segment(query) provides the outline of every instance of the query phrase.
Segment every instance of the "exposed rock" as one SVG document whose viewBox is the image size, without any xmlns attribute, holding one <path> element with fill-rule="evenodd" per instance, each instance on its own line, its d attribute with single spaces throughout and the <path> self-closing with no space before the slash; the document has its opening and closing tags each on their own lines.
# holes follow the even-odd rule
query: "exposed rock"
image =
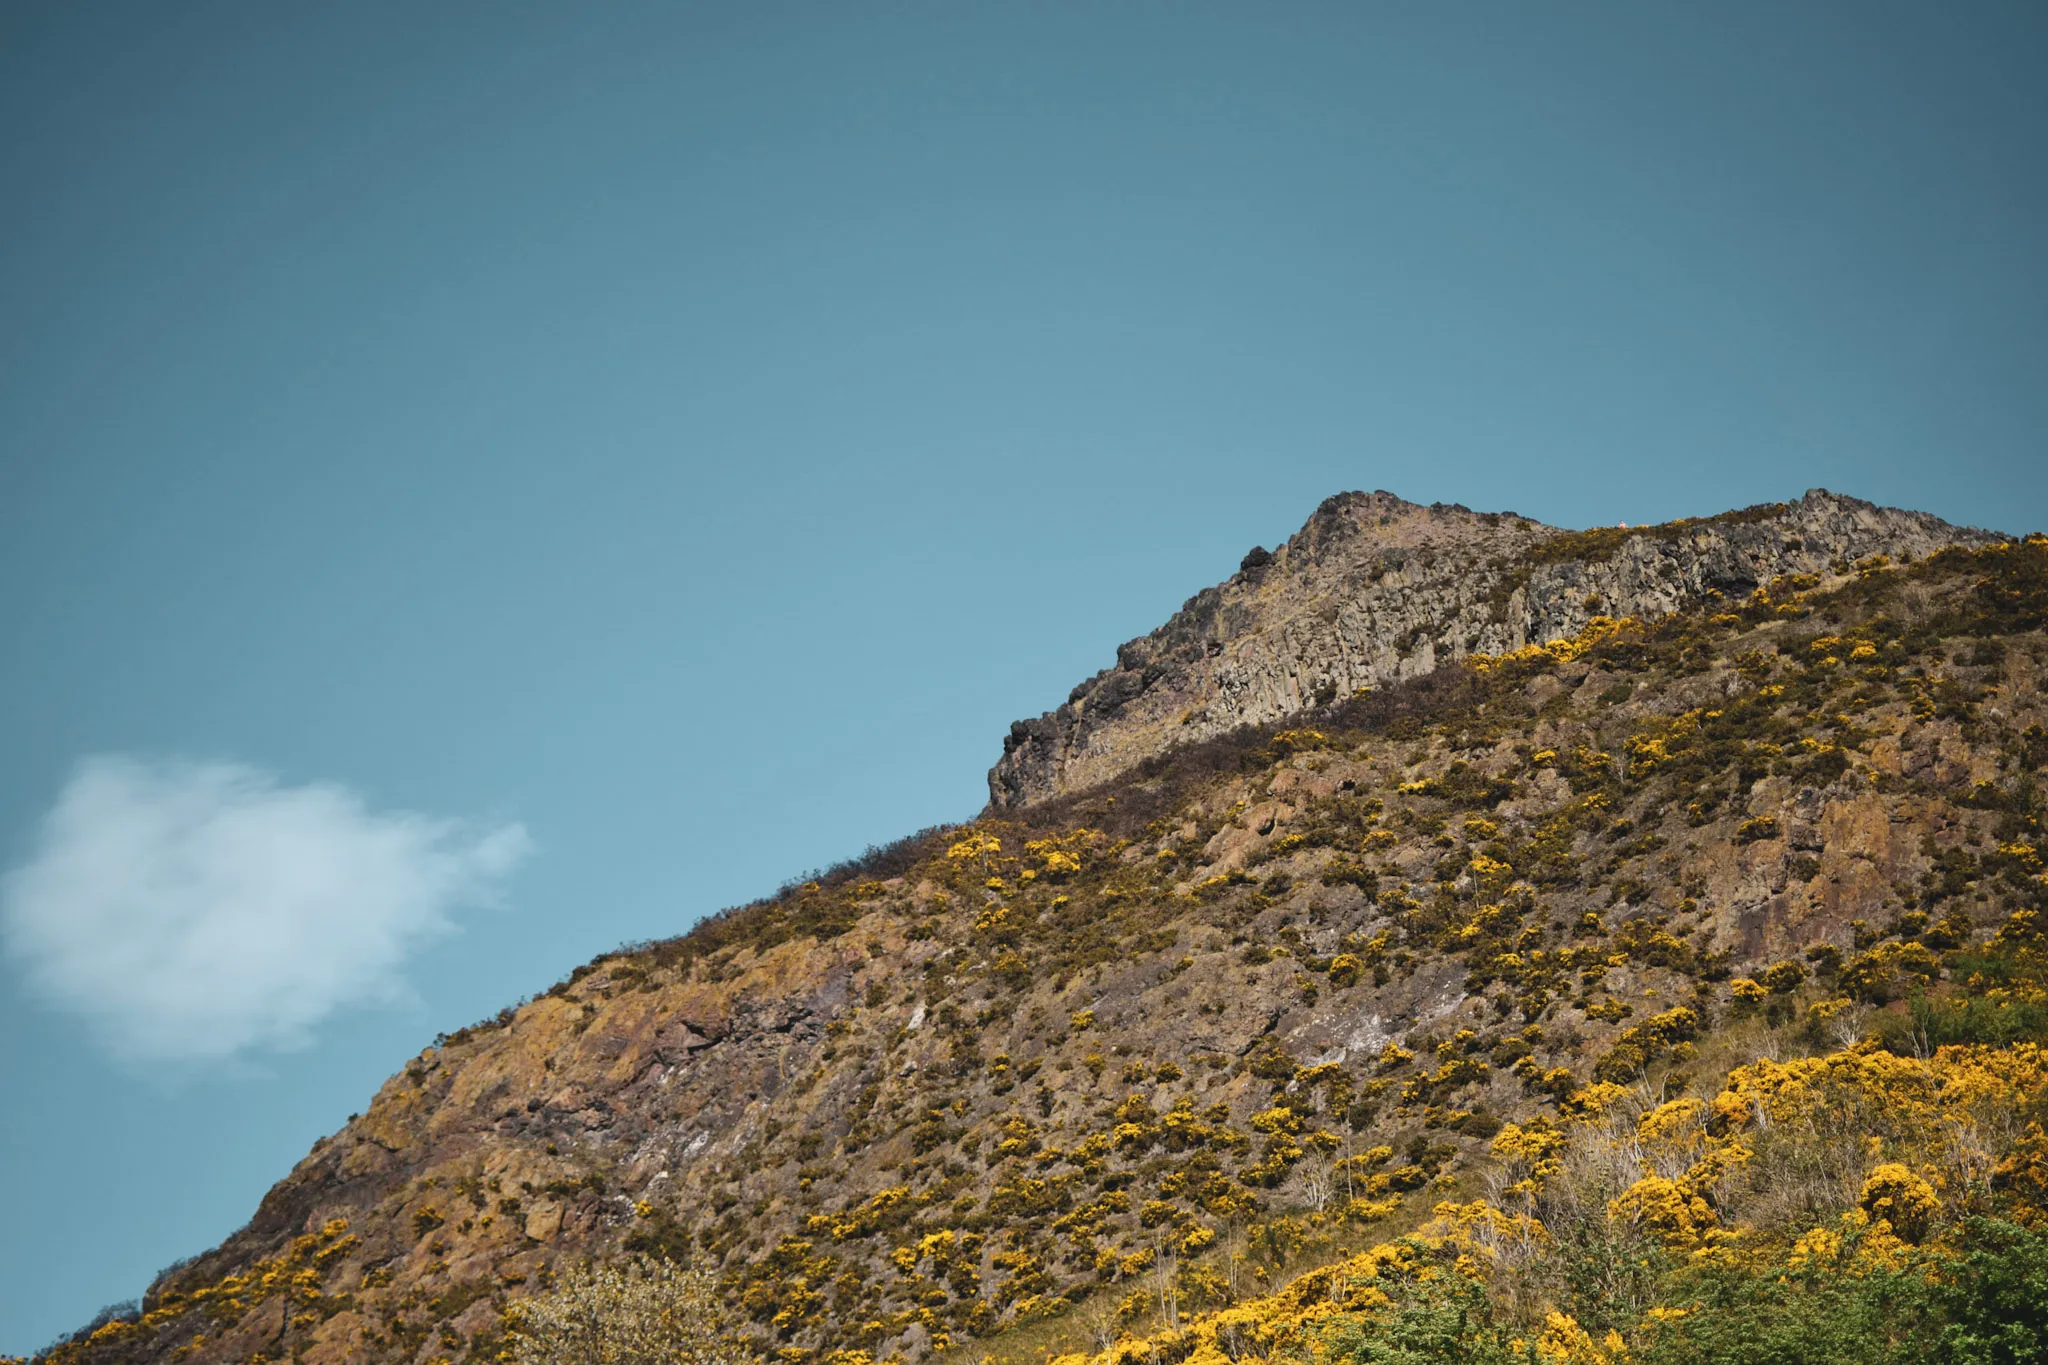
<svg viewBox="0 0 2048 1365">
<path fill-rule="evenodd" d="M 1234 577 L 1195 596 L 1164 626 L 1119 648 L 1116 664 L 1078 686 L 1058 710 L 1013 725 L 989 780 L 991 810 L 1000 811 L 1102 784 L 1167 749 L 1429 672 L 1474 653 L 1500 653 L 1575 633 L 1596 615 L 1660 616 L 1719 598 L 1738 601 L 1780 575 L 1828 575 L 1871 556 L 1914 559 L 1949 545 L 1990 543 L 2003 537 L 1816 489 L 1796 502 L 1656 526 L 1569 532 L 1508 513 L 1477 513 L 1456 504 L 1419 506 L 1383 491 L 1332 496 L 1278 552 L 1254 551 Z"/>
</svg>

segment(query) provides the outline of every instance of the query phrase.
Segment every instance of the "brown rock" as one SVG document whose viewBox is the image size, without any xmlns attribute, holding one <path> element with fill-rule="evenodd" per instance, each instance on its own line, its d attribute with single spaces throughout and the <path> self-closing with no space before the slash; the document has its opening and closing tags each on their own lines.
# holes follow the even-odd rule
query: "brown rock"
<svg viewBox="0 0 2048 1365">
<path fill-rule="evenodd" d="M 1329 499 L 1271 559 L 1195 596 L 1164 626 L 1119 648 L 1115 665 L 1079 685 L 1059 709 L 1013 725 L 989 780 L 991 810 L 1002 811 L 1105 783 L 1149 756 L 1246 725 L 1275 720 L 1317 703 L 1423 674 L 1473 653 L 1500 653 L 1576 633 L 1595 615 L 1660 616 L 1721 597 L 1738 600 L 1779 574 L 1829 575 L 1837 564 L 1877 554 L 1918 558 L 1948 545 L 1992 543 L 2001 536 L 1817 490 L 1792 503 L 1615 534 L 1571 533 L 1508 513 L 1477 513 L 1458 505 L 1417 506 L 1385 492 L 1343 494 Z M 1528 552 L 1547 543 L 1551 548 L 1534 564 Z"/>
</svg>

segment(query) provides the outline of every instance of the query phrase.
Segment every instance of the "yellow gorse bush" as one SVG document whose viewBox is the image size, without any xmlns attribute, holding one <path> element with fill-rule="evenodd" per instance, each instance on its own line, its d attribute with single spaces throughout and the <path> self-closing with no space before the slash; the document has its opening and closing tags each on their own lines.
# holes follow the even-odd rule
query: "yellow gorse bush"
<svg viewBox="0 0 2048 1365">
<path fill-rule="evenodd" d="M 1466 665 L 1482 672 L 1529 665 L 1545 666 L 1570 662 L 1605 644 L 1632 633 L 1641 633 L 1645 623 L 1632 617 L 1615 618 L 1594 615 L 1581 630 L 1572 636 L 1553 639 L 1541 645 L 1531 644 L 1499 655 L 1473 654 L 1466 659 Z"/>
<path fill-rule="evenodd" d="M 1497 1286 L 1539 1274 L 1553 1236 L 1544 1216 L 1571 1207 L 1592 1171 L 1620 1181 L 1596 1215 L 1617 1232 L 1648 1237 L 1676 1256 L 1743 1266 L 1863 1274 L 1907 1265 L 1916 1243 L 1934 1243 L 1966 1210 L 1989 1207 L 1994 1195 L 2023 1201 L 2022 1216 L 2042 1219 L 2038 1201 L 2048 1190 L 2048 1133 L 2022 1117 L 2048 1090 L 2048 1050 L 2029 1044 L 1941 1048 L 1925 1059 L 1899 1056 L 1866 1044 L 1821 1056 L 1752 1062 L 1729 1071 L 1715 1094 L 1645 1105 L 1630 1087 L 1598 1082 L 1575 1093 L 1562 1119 L 1503 1125 L 1489 1146 L 1497 1165 L 1488 1199 L 1440 1204 L 1415 1236 L 1378 1246 L 1296 1278 L 1277 1292 L 1189 1318 L 1171 1330 L 1122 1338 L 1104 1352 L 1055 1358 L 1066 1365 L 1237 1365 L 1249 1360 L 1314 1359 L 1336 1325 L 1390 1308 L 1389 1278 L 1465 1274 Z M 1790 1138 L 1818 1146 L 1830 1140 L 1820 1127 L 1835 1117 L 1848 1124 L 1831 1139 L 1849 1177 L 1828 1220 L 1786 1242 L 1765 1228 L 1729 1219 Z M 1521 1346 L 1544 1362 L 1623 1362 L 1629 1346 L 1617 1333 L 1594 1334 L 1553 1304 L 1538 1302 Z M 1300 1127 L 1298 1115 L 1278 1105 L 1254 1117 L 1252 1126 L 1280 1137 Z M 1682 1320 L 1685 1309 L 1659 1306 L 1644 1314 L 1651 1329 Z M 1778 1189 L 1788 1176 L 1770 1173 L 1758 1189 Z"/>
</svg>

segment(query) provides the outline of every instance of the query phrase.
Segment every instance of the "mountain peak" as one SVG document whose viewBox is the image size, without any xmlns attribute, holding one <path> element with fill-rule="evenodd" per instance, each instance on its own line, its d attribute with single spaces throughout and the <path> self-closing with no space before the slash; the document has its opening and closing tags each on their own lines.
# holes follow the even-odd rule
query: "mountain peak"
<svg viewBox="0 0 2048 1365">
<path fill-rule="evenodd" d="M 1013 724 L 989 777 L 990 809 L 1000 812 L 1097 786 L 1172 748 L 1434 671 L 1440 664 L 1572 635 L 1598 615 L 1660 616 L 1720 600 L 1738 601 L 1781 575 L 1838 576 L 1871 556 L 1911 560 L 1951 545 L 1982 545 L 2001 536 L 1814 488 L 1796 502 L 1758 505 L 1705 518 L 1567 531 L 1509 512 L 1477 512 L 1458 504 L 1417 505 L 1385 490 L 1341 493 L 1325 500 L 1295 535 L 1273 553 L 1254 551 L 1230 579 L 1193 597 L 1162 627 L 1119 648 L 1116 664 L 1078 685 L 1058 709 Z"/>
</svg>

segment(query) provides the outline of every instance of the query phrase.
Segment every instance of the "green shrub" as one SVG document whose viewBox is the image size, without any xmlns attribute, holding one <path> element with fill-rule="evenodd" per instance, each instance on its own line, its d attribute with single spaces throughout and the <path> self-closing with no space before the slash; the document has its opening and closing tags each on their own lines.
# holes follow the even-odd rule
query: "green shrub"
<svg viewBox="0 0 2048 1365">
<path fill-rule="evenodd" d="M 1814 1264 L 1788 1273 L 1759 1273 L 1736 1267 L 1711 1268 L 1681 1276 L 1666 1303 L 1684 1313 L 1654 1325 L 1636 1359 L 1642 1365 L 1885 1365 L 1889 1362 L 1927 1362 L 1931 1365 L 2048 1365 L 2048 1235 L 1997 1220 L 1974 1219 L 1967 1224 L 1961 1252 L 1881 1269 Z"/>
<path fill-rule="evenodd" d="M 1878 1033 L 1879 1040 L 1892 1052 L 1903 1053 L 1922 1048 L 1969 1044 L 2007 1046 L 2027 1040 L 2048 1040 L 2048 1005 L 2003 993 L 1988 997 L 1914 995 L 1907 1016 L 1887 1016 Z"/>
<path fill-rule="evenodd" d="M 1930 1358 L 1939 1365 L 2040 1365 L 2048 1360 L 2048 1235 L 2001 1221 L 1980 1219 L 1967 1224 L 1968 1248 L 1927 1291 L 1942 1323 Z"/>
<path fill-rule="evenodd" d="M 1455 1270 L 1432 1266 L 1432 1278 L 1381 1276 L 1375 1285 L 1395 1299 L 1391 1309 L 1347 1320 L 1324 1342 L 1326 1358 L 1335 1365 L 1427 1365 L 1431 1362 L 1457 1362 L 1461 1365 L 1534 1365 L 1538 1358 L 1529 1344 L 1516 1345 L 1517 1337 L 1489 1300 L 1483 1282 Z"/>
<path fill-rule="evenodd" d="M 1923 1271 L 1917 1268 L 1852 1276 L 1821 1268 L 1780 1275 L 1760 1275 L 1734 1268 L 1699 1273 L 1675 1302 L 1685 1315 L 1660 1323 L 1639 1358 L 1643 1365 L 1887 1365 L 1924 1359 L 1937 1327 Z"/>
</svg>

